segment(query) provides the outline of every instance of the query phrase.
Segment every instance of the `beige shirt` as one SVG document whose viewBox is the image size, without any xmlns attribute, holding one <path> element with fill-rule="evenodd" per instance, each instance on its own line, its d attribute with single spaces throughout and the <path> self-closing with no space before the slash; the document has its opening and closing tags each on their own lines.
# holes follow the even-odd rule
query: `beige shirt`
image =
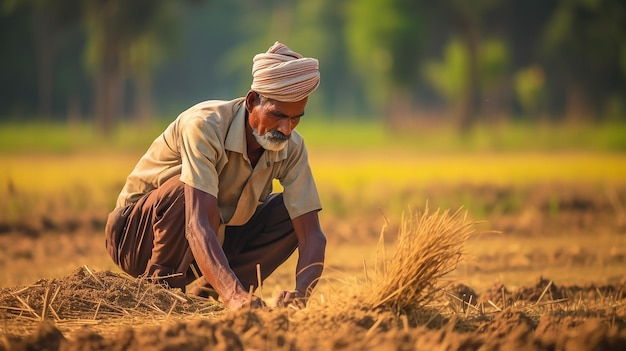
<svg viewBox="0 0 626 351">
<path fill-rule="evenodd" d="M 278 179 L 283 187 L 284 202 L 291 219 L 322 208 L 308 160 L 307 151 L 301 136 L 294 130 L 287 146 L 279 151 L 265 150 L 253 170 L 246 151 L 244 97 L 230 101 L 204 101 L 181 113 L 152 144 L 134 168 L 118 198 L 116 206 L 121 207 L 137 201 L 141 196 L 158 187 L 173 176 L 179 176 L 182 182 L 217 197 L 221 220 L 224 225 L 243 225 L 251 218 L 257 206 L 266 200 L 272 191 L 272 179 Z"/>
</svg>

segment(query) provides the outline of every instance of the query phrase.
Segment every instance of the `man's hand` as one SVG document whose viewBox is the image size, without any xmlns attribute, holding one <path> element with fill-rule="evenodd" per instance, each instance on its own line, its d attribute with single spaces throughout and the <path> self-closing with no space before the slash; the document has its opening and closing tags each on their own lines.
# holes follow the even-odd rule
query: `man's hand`
<svg viewBox="0 0 626 351">
<path fill-rule="evenodd" d="M 242 296 L 236 296 L 229 300 L 224 302 L 226 306 L 229 310 L 235 310 L 243 308 L 257 309 L 266 307 L 265 302 L 260 298 L 254 295 L 247 294 Z"/>
<path fill-rule="evenodd" d="M 306 302 L 304 294 L 297 290 L 293 290 L 289 291 L 285 290 L 281 290 L 277 295 L 273 303 L 273 307 L 288 307 L 290 306 L 297 309 L 302 309 L 306 307 Z"/>
</svg>

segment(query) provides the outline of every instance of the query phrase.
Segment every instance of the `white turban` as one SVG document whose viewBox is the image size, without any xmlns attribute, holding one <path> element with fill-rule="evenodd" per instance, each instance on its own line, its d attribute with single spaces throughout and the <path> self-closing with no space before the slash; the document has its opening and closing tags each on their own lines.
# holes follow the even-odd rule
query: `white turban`
<svg viewBox="0 0 626 351">
<path fill-rule="evenodd" d="M 293 102 L 302 100 L 310 94 L 318 87 L 320 79 L 319 66 L 318 60 L 311 58 L 305 58 L 301 55 L 291 50 L 282 43 L 276 42 L 266 53 L 254 55 L 252 71 L 253 79 L 251 89 L 268 98 L 284 102 Z"/>
</svg>

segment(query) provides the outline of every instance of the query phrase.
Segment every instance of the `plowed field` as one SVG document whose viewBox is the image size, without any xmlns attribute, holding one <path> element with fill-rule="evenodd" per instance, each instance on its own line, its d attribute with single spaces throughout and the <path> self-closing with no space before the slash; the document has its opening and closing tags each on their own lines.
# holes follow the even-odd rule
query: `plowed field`
<svg viewBox="0 0 626 351">
<path fill-rule="evenodd" d="M 382 206 L 378 213 L 322 212 L 321 221 L 329 240 L 325 273 L 306 310 L 276 309 L 225 311 L 219 301 L 196 298 L 121 274 L 105 253 L 102 231 L 106 210 L 87 206 L 82 212 L 62 209 L 81 207 L 60 198 L 36 200 L 42 206 L 25 218 L 6 216 L 0 225 L 0 350 L 206 350 L 213 349 L 346 350 L 417 349 L 434 350 L 626 350 L 626 185 L 534 182 L 520 185 L 484 184 L 434 184 L 405 190 L 405 198 L 452 199 L 450 206 L 468 202 L 477 205 L 469 209 L 476 231 L 465 243 L 465 253 L 455 270 L 443 278 L 444 289 L 432 293 L 430 301 L 405 310 L 370 308 L 358 300 L 359 293 L 370 284 L 380 256 L 380 232 L 385 225 L 384 246 L 389 258 L 395 247 L 400 217 Z M 269 302 L 274 293 L 293 284 L 294 257 L 267 279 L 258 294 Z M 86 202 L 89 196 L 83 194 L 80 201 Z M 19 198 L 19 188 L 12 196 Z"/>
</svg>

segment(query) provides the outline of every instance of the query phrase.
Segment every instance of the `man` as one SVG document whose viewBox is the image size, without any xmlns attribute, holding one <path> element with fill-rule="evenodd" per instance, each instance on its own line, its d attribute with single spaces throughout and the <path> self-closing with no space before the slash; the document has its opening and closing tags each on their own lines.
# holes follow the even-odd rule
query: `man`
<svg viewBox="0 0 626 351">
<path fill-rule="evenodd" d="M 304 307 L 323 270 L 326 239 L 320 227 L 317 211 L 322 208 L 308 162 L 306 149 L 300 135 L 294 130 L 304 113 L 308 97 L 318 86 L 320 77 L 317 59 L 303 57 L 277 41 L 266 53 L 256 55 L 253 60 L 253 83 L 246 97 L 230 101 L 204 101 L 183 112 L 152 144 L 129 176 L 117 200 L 116 208 L 108 217 L 106 228 L 106 246 L 113 260 L 127 273 L 167 282 L 169 286 L 183 289 L 201 274 L 190 293 L 201 295 L 209 288 L 214 289 L 229 309 L 236 309 L 248 304 L 255 308 L 265 303 L 250 293 L 297 249 L 299 255 L 296 270 L 296 289 L 280 291 L 274 303 L 280 306 Z M 278 179 L 285 190 L 279 194 L 272 194 L 272 179 Z"/>
</svg>

